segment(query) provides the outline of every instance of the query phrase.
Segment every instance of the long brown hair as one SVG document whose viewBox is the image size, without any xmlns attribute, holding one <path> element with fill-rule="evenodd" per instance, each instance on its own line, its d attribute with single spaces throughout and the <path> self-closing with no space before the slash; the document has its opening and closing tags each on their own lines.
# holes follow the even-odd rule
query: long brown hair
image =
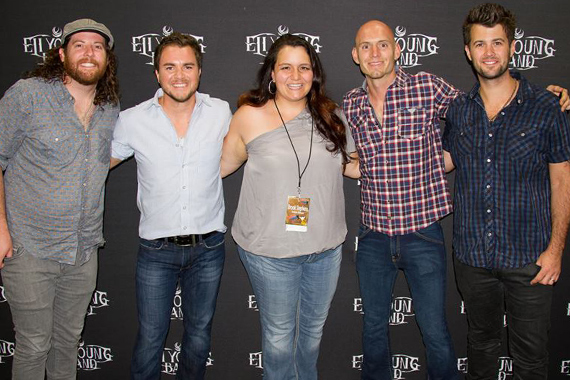
<svg viewBox="0 0 570 380">
<path fill-rule="evenodd" d="M 106 46 L 107 60 L 107 67 L 103 76 L 97 83 L 96 92 L 94 100 L 95 105 L 111 104 L 114 105 L 119 105 L 119 87 L 117 75 L 117 68 L 118 64 L 117 59 L 113 51 Z M 39 63 L 34 70 L 24 73 L 23 78 L 40 78 L 48 82 L 54 82 L 59 80 L 64 81 L 66 74 L 64 65 L 59 56 L 59 46 L 49 50 L 46 54 L 43 63 Z M 61 48 L 67 49 L 67 41 Z"/>
<path fill-rule="evenodd" d="M 257 83 L 255 88 L 241 95 L 238 101 L 238 107 L 245 105 L 256 107 L 261 107 L 268 101 L 274 98 L 276 94 L 269 92 L 269 85 L 271 81 L 271 73 L 275 66 L 279 51 L 286 46 L 303 47 L 306 51 L 310 58 L 313 74 L 313 80 L 311 88 L 307 96 L 307 106 L 312 116 L 318 133 L 330 142 L 326 148 L 329 152 L 342 154 L 343 162 L 348 162 L 348 155 L 346 151 L 346 132 L 345 127 L 340 118 L 334 111 L 339 107 L 326 95 L 325 84 L 325 74 L 317 54 L 312 46 L 305 39 L 289 34 L 284 34 L 272 44 L 257 75 Z"/>
</svg>

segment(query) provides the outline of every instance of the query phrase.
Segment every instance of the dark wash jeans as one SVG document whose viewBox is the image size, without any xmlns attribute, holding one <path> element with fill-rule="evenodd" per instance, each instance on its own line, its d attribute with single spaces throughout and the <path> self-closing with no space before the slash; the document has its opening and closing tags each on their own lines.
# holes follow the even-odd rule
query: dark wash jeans
<svg viewBox="0 0 570 380">
<path fill-rule="evenodd" d="M 454 263 L 457 283 L 465 304 L 469 326 L 468 335 L 468 372 L 467 379 L 496 379 L 499 368 L 498 358 L 502 355 L 501 343 L 504 315 L 506 306 L 508 330 L 508 342 L 510 354 L 513 359 L 513 379 L 528 380 L 548 378 L 548 356 L 547 345 L 553 287 L 539 284 L 529 285 L 540 269 L 534 262 L 518 269 L 490 269 L 473 267 L 462 263 L 455 258 Z"/>
<path fill-rule="evenodd" d="M 170 323 L 171 312 L 178 281 L 181 289 L 183 321 L 184 331 L 176 379 L 195 380 L 204 378 L 206 362 L 209 354 L 212 322 L 225 258 L 224 233 L 216 233 L 194 246 L 181 246 L 163 241 L 140 239 L 136 273 L 136 289 L 139 327 L 131 363 L 131 379 L 160 379 L 161 358 Z"/>
<path fill-rule="evenodd" d="M 389 320 L 391 313 L 392 291 L 399 270 L 403 270 L 408 283 L 413 301 L 416 319 L 422 334 L 426 352 L 429 380 L 458 379 L 457 362 L 452 343 L 447 326 L 445 304 L 446 282 L 446 256 L 441 225 L 437 222 L 427 227 L 409 234 L 391 236 L 374 231 L 362 224 L 359 233 L 357 258 L 356 262 L 364 313 L 362 380 L 389 380 L 393 377 L 389 337 Z"/>
</svg>

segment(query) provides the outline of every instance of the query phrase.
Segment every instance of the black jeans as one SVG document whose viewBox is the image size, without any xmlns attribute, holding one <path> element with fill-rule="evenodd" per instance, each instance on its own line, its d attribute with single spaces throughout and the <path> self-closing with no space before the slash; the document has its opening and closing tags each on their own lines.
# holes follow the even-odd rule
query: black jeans
<svg viewBox="0 0 570 380">
<path fill-rule="evenodd" d="M 536 264 L 532 263 L 518 269 L 489 269 L 472 267 L 464 264 L 455 258 L 454 262 L 457 283 L 466 306 L 468 323 L 468 380 L 477 379 L 496 379 L 498 372 L 498 360 L 502 352 L 501 345 L 505 306 L 507 314 L 509 352 L 513 360 L 513 379 L 529 380 L 536 379 L 546 379 L 548 371 L 548 353 L 547 348 L 552 296 L 552 286 L 529 284 L 540 269 Z"/>
</svg>

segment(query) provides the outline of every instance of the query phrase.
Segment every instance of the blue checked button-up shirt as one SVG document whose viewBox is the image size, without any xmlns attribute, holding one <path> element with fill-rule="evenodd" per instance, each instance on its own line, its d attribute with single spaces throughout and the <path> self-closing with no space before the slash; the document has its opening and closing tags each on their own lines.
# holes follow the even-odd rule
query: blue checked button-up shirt
<svg viewBox="0 0 570 380">
<path fill-rule="evenodd" d="M 441 145 L 440 119 L 445 116 L 449 103 L 457 96 L 458 91 L 439 77 L 423 72 L 411 75 L 398 68 L 395 80 L 388 88 L 384 104 L 383 119 L 379 122 L 369 101 L 368 94 L 365 86 L 354 89 L 346 94 L 343 101 L 343 109 L 351 130 L 360 159 L 361 183 L 361 222 L 374 230 L 390 235 L 399 235 L 411 233 L 429 225 L 451 212 L 452 207 L 445 174 Z"/>
<path fill-rule="evenodd" d="M 477 84 L 469 93 L 458 98 L 451 105 L 447 115 L 447 124 L 444 136 L 444 149 L 450 152 L 456 167 L 454 224 L 453 243 L 455 254 L 460 261 L 471 266 L 489 268 L 519 268 L 537 260 L 539 255 L 548 245 L 551 233 L 549 164 L 570 160 L 570 137 L 567 117 L 560 111 L 558 100 L 550 93 L 531 84 L 515 71 L 512 76 L 519 80 L 519 90 L 510 105 L 503 109 L 492 123 L 488 120 Z"/>
<path fill-rule="evenodd" d="M 87 132 L 74 111 L 74 100 L 61 81 L 50 83 L 34 78 L 19 81 L 8 90 L 0 101 L 0 163 L 4 172 L 4 180 L 8 226 L 12 237 L 15 250 L 22 248 L 34 256 L 67 264 L 81 264 L 104 242 L 102 232 L 104 197 L 104 185 L 109 166 L 112 131 L 119 111 L 118 107 L 108 105 L 96 107 Z"/>
</svg>

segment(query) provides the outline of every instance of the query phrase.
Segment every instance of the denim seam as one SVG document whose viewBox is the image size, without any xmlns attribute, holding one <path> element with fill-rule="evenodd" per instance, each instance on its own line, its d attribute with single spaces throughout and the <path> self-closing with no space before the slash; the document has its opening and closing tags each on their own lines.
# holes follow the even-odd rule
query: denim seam
<svg viewBox="0 0 570 380">
<path fill-rule="evenodd" d="M 297 366 L 296 356 L 297 352 L 297 347 L 299 335 L 299 326 L 300 304 L 300 298 L 297 305 L 296 319 L 295 334 L 293 346 L 293 362 L 296 380 L 300 379 L 299 378 Z"/>
</svg>

